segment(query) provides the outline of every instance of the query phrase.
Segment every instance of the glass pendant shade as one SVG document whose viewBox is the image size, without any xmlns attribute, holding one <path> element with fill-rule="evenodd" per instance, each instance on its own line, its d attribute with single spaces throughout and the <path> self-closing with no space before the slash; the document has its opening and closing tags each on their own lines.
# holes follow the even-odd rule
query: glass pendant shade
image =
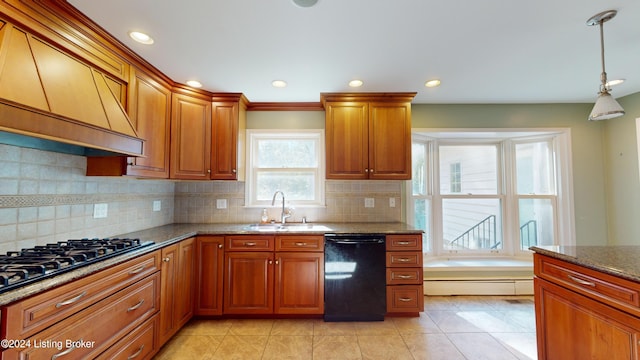
<svg viewBox="0 0 640 360">
<path fill-rule="evenodd" d="M 600 93 L 590 114 L 587 120 L 594 121 L 603 120 L 615 118 L 621 116 L 625 114 L 625 112 L 619 103 L 612 97 L 608 91 L 605 90 Z"/>
</svg>

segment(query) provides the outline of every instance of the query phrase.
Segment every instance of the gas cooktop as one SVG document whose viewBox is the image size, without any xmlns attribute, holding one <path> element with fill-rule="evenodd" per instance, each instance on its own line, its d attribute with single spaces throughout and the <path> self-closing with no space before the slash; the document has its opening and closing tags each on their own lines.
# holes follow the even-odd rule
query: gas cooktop
<svg viewBox="0 0 640 360">
<path fill-rule="evenodd" d="M 75 239 L 14 251 L 7 252 L 6 255 L 0 255 L 0 293 L 10 290 L 90 264 L 153 244 L 151 241 L 143 242 L 139 239 L 125 238 L 115 238 L 91 239 L 86 238 L 82 239 Z"/>
</svg>

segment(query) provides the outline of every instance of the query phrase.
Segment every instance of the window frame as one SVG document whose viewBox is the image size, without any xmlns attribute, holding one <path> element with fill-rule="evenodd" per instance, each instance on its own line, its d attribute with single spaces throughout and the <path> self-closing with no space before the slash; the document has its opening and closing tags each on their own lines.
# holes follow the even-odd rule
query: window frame
<svg viewBox="0 0 640 360">
<path fill-rule="evenodd" d="M 546 129 L 413 129 L 412 142 L 425 143 L 425 170 L 426 194 L 414 195 L 411 181 L 406 182 L 406 205 L 407 223 L 412 224 L 415 218 L 414 209 L 414 201 L 425 201 L 432 206 L 425 212 L 431 216 L 426 221 L 424 241 L 425 260 L 432 258 L 451 257 L 531 257 L 532 251 L 520 249 L 519 215 L 517 211 L 519 199 L 534 198 L 553 198 L 555 244 L 568 246 L 575 245 L 575 234 L 571 161 L 571 133 L 569 128 L 553 128 Z M 439 143 L 454 144 L 483 144 L 488 142 L 498 142 L 502 148 L 499 152 L 499 180 L 497 197 L 501 198 L 502 221 L 501 228 L 503 246 L 500 251 L 450 252 L 442 248 L 442 198 L 459 198 L 465 196 L 455 194 L 439 195 L 439 159 L 437 150 Z M 547 194 L 525 195 L 517 194 L 515 166 L 515 144 L 540 140 L 549 138 L 555 159 L 554 178 L 557 192 L 553 195 Z"/>
<path fill-rule="evenodd" d="M 257 177 L 260 172 L 294 171 L 313 174 L 315 183 L 313 200 L 292 200 L 287 196 L 287 203 L 295 203 L 295 207 L 325 207 L 325 153 L 324 148 L 325 144 L 324 129 L 246 129 L 246 156 L 247 172 L 245 188 L 245 207 L 260 207 L 271 206 L 271 200 L 257 200 Z M 263 140 L 276 139 L 280 140 L 285 139 L 300 140 L 301 138 L 312 139 L 316 143 L 317 166 L 301 168 L 296 167 L 280 169 L 281 168 L 263 168 L 257 167 L 257 157 L 254 153 L 257 149 L 257 141 Z M 282 189 L 275 189 L 274 191 Z"/>
</svg>

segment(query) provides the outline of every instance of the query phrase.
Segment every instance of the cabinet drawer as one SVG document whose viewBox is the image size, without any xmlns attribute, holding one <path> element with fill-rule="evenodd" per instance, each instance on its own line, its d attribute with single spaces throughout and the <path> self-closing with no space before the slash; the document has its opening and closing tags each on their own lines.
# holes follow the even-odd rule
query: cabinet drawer
<svg viewBox="0 0 640 360">
<path fill-rule="evenodd" d="M 154 335 L 157 325 L 158 316 L 156 315 L 127 335 L 99 356 L 96 358 L 100 360 L 129 360 L 148 359 L 156 351 L 154 339 Z"/>
<path fill-rule="evenodd" d="M 534 275 L 571 289 L 586 296 L 611 304 L 617 307 L 623 307 L 636 313 L 640 313 L 640 284 L 629 281 L 599 272 L 542 255 L 534 254 Z"/>
<path fill-rule="evenodd" d="M 8 325 L 4 334 L 2 334 L 3 338 L 16 339 L 24 339 L 34 334 L 108 296 L 159 270 L 160 252 L 156 251 L 80 279 L 7 306 L 2 309 L 2 317 L 6 319 Z"/>
<path fill-rule="evenodd" d="M 56 358 L 55 355 L 61 359 L 66 358 L 73 359 L 92 358 L 101 352 L 107 350 L 116 340 L 125 335 L 156 313 L 158 309 L 159 285 L 159 273 L 155 273 L 147 278 L 89 307 L 84 310 L 30 338 L 32 346 L 24 349 L 8 349 L 3 354 L 3 360 L 14 359 L 34 360 Z M 49 344 L 40 347 L 33 344 Z"/>
<path fill-rule="evenodd" d="M 302 236 L 304 235 L 292 235 L 288 236 L 276 236 L 276 251 L 324 251 L 324 236 L 322 235 Z"/>
<path fill-rule="evenodd" d="M 275 241 L 273 236 L 245 236 L 240 235 L 236 236 L 231 236 L 225 237 L 226 245 L 225 251 L 274 251 L 275 245 L 274 247 Z"/>
<path fill-rule="evenodd" d="M 413 250 L 420 251 L 422 250 L 422 236 L 419 234 L 400 234 L 396 235 L 386 235 L 386 249 L 393 251 Z"/>
<path fill-rule="evenodd" d="M 387 285 L 408 284 L 422 284 L 422 268 L 386 268 L 386 281 Z"/>
<path fill-rule="evenodd" d="M 387 286 L 387 312 L 392 313 L 422 312 L 424 307 L 424 302 L 423 287 L 420 285 L 401 285 L 399 286 Z"/>
<path fill-rule="evenodd" d="M 422 252 L 386 252 L 386 267 L 422 267 Z"/>
</svg>

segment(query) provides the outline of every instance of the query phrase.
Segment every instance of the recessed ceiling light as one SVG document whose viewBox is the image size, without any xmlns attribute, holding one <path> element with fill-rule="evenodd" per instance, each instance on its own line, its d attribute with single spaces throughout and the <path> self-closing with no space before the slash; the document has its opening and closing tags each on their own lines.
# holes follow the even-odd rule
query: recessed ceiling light
<svg viewBox="0 0 640 360">
<path fill-rule="evenodd" d="M 440 85 L 441 83 L 441 81 L 437 79 L 432 79 L 434 80 L 430 80 L 426 82 L 425 81 L 425 86 L 430 88 L 432 87 L 436 87 Z"/>
<path fill-rule="evenodd" d="M 144 33 L 136 31 L 132 31 L 128 33 L 130 37 L 137 42 L 149 45 L 154 43 L 154 40 L 148 35 Z"/>
<path fill-rule="evenodd" d="M 301 7 L 310 7 L 314 6 L 317 2 L 319 0 L 293 0 L 294 4 Z"/>
<path fill-rule="evenodd" d="M 279 88 L 283 88 L 287 86 L 287 83 L 285 81 L 281 80 L 276 80 L 272 81 L 272 86 L 275 87 Z"/>
<path fill-rule="evenodd" d="M 188 85 L 195 88 L 199 88 L 203 86 L 199 81 L 195 80 L 190 80 L 186 82 L 187 84 Z"/>
<path fill-rule="evenodd" d="M 361 80 L 354 79 L 349 82 L 349 86 L 352 87 L 359 87 L 363 85 L 363 81 Z"/>
<path fill-rule="evenodd" d="M 615 86 L 621 84 L 626 80 L 624 79 L 613 79 L 615 80 L 611 80 L 606 83 L 606 86 L 611 87 L 611 86 Z"/>
</svg>

